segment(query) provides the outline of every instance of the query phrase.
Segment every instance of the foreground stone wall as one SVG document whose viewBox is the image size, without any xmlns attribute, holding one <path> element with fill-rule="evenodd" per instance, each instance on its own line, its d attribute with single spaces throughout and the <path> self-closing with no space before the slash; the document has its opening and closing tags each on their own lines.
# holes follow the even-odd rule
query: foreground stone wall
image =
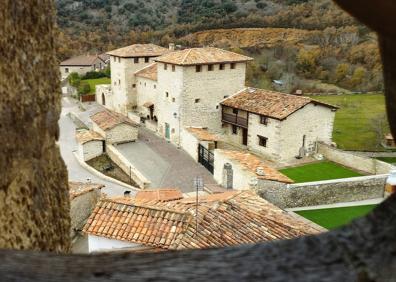
<svg viewBox="0 0 396 282">
<path fill-rule="evenodd" d="M 370 174 L 386 174 L 390 172 L 394 167 L 392 165 L 375 159 L 345 151 L 340 150 L 319 142 L 317 144 L 317 152 L 323 155 L 326 159 L 360 171 L 366 172 Z"/>
<path fill-rule="evenodd" d="M 67 172 L 56 142 L 59 137 L 58 121 L 60 113 L 60 100 L 61 96 L 59 67 L 55 52 L 56 45 L 54 40 L 56 36 L 54 27 L 56 20 L 52 1 L 48 0 L 37 1 L 29 0 L 24 1 L 2 0 L 0 4 L 0 55 L 0 177 L 0 248 L 25 249 L 62 252 L 69 250 L 70 238 L 69 196 L 68 191 Z"/>
<path fill-rule="evenodd" d="M 291 208 L 311 206 L 331 204 L 343 202 L 349 202 L 380 198 L 384 196 L 384 189 L 387 175 L 377 175 L 375 176 L 367 176 L 333 180 L 314 182 L 287 185 L 283 185 L 278 187 L 265 186 L 261 186 L 259 181 L 258 191 L 259 195 L 278 206 L 282 208 Z"/>
</svg>

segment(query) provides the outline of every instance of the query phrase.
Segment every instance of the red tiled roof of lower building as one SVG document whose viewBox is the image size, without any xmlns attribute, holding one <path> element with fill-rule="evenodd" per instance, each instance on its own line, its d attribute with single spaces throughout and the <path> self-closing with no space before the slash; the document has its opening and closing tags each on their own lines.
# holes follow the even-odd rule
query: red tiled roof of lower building
<svg viewBox="0 0 396 282">
<path fill-rule="evenodd" d="M 123 124 L 127 124 L 132 126 L 137 127 L 138 125 L 126 117 L 121 114 L 108 110 L 104 110 L 102 111 L 97 113 L 91 116 L 91 120 L 98 125 L 98 127 L 102 129 L 102 130 L 106 130 L 111 129 L 118 125 Z"/>
<path fill-rule="evenodd" d="M 136 72 L 135 73 L 136 76 L 146 78 L 155 81 L 157 81 L 157 63 L 152 63 L 146 67 Z"/>
<path fill-rule="evenodd" d="M 91 183 L 75 182 L 69 182 L 69 195 L 71 200 L 72 200 L 82 195 L 90 192 L 96 190 L 100 189 L 104 187 L 104 185 L 100 184 Z"/>
<path fill-rule="evenodd" d="M 187 127 L 186 130 L 195 136 L 198 140 L 203 141 L 218 141 L 220 140 L 219 137 L 214 134 L 211 133 L 205 128 Z"/>
<path fill-rule="evenodd" d="M 98 133 L 94 131 L 90 130 L 83 130 L 76 133 L 76 138 L 79 144 L 84 144 L 91 141 L 99 141 L 104 140 L 102 136 Z"/>
</svg>

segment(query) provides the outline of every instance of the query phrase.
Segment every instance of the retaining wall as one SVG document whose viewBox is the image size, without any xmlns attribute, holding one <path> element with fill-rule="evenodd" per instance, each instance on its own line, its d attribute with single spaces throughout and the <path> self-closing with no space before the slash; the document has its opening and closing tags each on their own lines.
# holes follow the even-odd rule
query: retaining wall
<svg viewBox="0 0 396 282">
<path fill-rule="evenodd" d="M 144 176 L 117 150 L 115 146 L 111 145 L 106 145 L 106 152 L 112 161 L 118 165 L 126 174 L 131 176 L 132 179 L 140 188 L 145 189 L 150 187 L 151 183 L 148 179 Z"/>
<path fill-rule="evenodd" d="M 258 185 L 257 190 L 259 195 L 276 205 L 282 208 L 293 208 L 311 206 L 331 204 L 342 202 L 349 202 L 366 200 L 384 197 L 384 189 L 386 180 L 388 175 L 377 175 L 373 176 L 368 176 L 322 181 L 296 184 L 284 185 L 276 187 L 262 186 Z"/>
<path fill-rule="evenodd" d="M 386 163 L 382 161 L 371 158 L 350 152 L 344 151 L 334 148 L 322 143 L 317 143 L 317 152 L 322 155 L 329 160 L 351 168 L 371 174 L 385 174 L 389 173 L 392 168 L 395 168 L 390 164 Z"/>
</svg>

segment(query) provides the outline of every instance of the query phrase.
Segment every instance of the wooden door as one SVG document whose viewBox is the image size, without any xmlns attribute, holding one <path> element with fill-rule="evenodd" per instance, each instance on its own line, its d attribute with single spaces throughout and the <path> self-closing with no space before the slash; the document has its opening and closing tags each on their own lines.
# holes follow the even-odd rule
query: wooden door
<svg viewBox="0 0 396 282">
<path fill-rule="evenodd" d="M 242 144 L 246 146 L 247 146 L 248 140 L 248 130 L 245 128 L 243 128 L 242 131 L 242 136 L 243 134 L 242 139 Z"/>
</svg>

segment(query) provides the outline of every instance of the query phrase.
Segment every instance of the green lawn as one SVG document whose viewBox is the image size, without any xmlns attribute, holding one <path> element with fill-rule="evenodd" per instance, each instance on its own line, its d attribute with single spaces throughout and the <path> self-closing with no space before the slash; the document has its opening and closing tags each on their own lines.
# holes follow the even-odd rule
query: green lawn
<svg viewBox="0 0 396 282">
<path fill-rule="evenodd" d="M 110 78 L 104 77 L 106 78 L 90 79 L 80 81 L 82 82 L 87 82 L 90 86 L 90 93 L 95 93 L 96 89 L 95 88 L 96 85 L 103 84 L 110 84 L 111 82 Z"/>
<path fill-rule="evenodd" d="M 296 213 L 306 218 L 327 229 L 333 229 L 339 227 L 348 223 L 352 221 L 353 219 L 364 216 L 377 206 L 375 205 L 367 205 L 363 206 L 359 206 L 336 208 L 324 209 L 312 210 L 300 211 L 296 211 Z"/>
<path fill-rule="evenodd" d="M 376 159 L 392 164 L 396 164 L 396 157 L 377 157 Z"/>
<path fill-rule="evenodd" d="M 384 96 L 381 94 L 351 94 L 353 95 L 313 96 L 312 98 L 335 105 L 340 107 L 336 114 L 333 136 L 333 140 L 338 144 L 339 148 L 349 150 L 385 150 L 380 146 L 378 146 L 378 139 L 375 130 L 375 121 L 373 120 L 380 119 L 385 113 L 385 109 Z"/>
<path fill-rule="evenodd" d="M 280 172 L 284 174 L 293 180 L 297 183 L 309 182 L 316 181 L 336 179 L 352 177 L 361 176 L 361 174 L 332 162 L 326 161 L 315 163 L 280 170 Z"/>
</svg>

